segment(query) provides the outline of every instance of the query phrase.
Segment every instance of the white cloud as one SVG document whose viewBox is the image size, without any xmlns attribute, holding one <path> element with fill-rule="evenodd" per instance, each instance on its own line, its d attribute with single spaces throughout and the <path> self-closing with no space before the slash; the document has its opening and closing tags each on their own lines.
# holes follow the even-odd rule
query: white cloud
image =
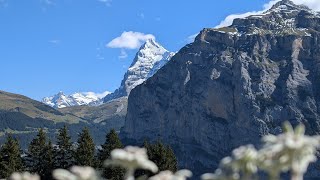
<svg viewBox="0 0 320 180">
<path fill-rule="evenodd" d="M 146 34 L 139 32 L 128 31 L 128 32 L 125 31 L 118 37 L 109 42 L 106 46 L 110 48 L 114 48 L 129 49 L 136 49 L 140 47 L 146 40 L 151 39 L 155 39 L 155 36 L 151 34 Z"/>
<path fill-rule="evenodd" d="M 52 39 L 54 40 L 49 40 L 49 43 L 55 44 L 59 44 L 61 41 L 57 39 Z"/>
<path fill-rule="evenodd" d="M 111 6 L 112 0 L 97 0 L 102 3 L 103 3 L 107 6 Z"/>
<path fill-rule="evenodd" d="M 121 50 L 119 57 L 118 55 L 119 59 L 124 59 L 128 57 L 128 55 L 124 49 L 121 49 Z"/>
<path fill-rule="evenodd" d="M 46 5 L 50 5 L 49 6 L 51 5 L 55 5 L 55 2 L 52 0 L 40 0 L 40 2 Z"/>
<path fill-rule="evenodd" d="M 187 41 L 189 43 L 195 42 L 194 41 L 196 37 L 199 33 L 198 33 L 188 36 Z"/>
<path fill-rule="evenodd" d="M 222 21 L 221 21 L 219 25 L 216 26 L 216 28 L 223 27 L 231 25 L 234 19 L 239 18 L 243 18 L 252 15 L 260 14 L 269 9 L 276 3 L 280 1 L 281 0 L 271 0 L 271 1 L 265 4 L 264 3 L 263 10 L 259 11 L 245 12 L 247 13 L 237 14 L 232 14 L 228 16 Z M 320 11 L 320 1 L 318 0 L 291 0 L 296 4 L 301 5 L 305 5 L 307 6 L 313 10 L 318 11 Z"/>
<path fill-rule="evenodd" d="M 318 0 L 291 0 L 295 3 L 301 5 L 301 4 L 304 5 L 308 6 L 310 8 L 315 11 L 320 11 L 320 1 Z"/>
<path fill-rule="evenodd" d="M 142 19 L 146 18 L 145 17 L 144 13 L 139 13 L 138 16 Z"/>
</svg>

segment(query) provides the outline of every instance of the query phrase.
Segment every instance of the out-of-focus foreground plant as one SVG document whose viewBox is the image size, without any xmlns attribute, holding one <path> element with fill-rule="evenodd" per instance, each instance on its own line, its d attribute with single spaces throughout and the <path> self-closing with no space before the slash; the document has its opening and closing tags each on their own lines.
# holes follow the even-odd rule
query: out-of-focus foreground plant
<svg viewBox="0 0 320 180">
<path fill-rule="evenodd" d="M 231 156 L 225 158 L 221 161 L 218 169 L 212 174 L 208 173 L 201 176 L 202 180 L 250 180 L 259 179 L 259 171 L 265 171 L 271 180 L 276 180 L 280 178 L 281 173 L 290 172 L 292 180 L 302 180 L 305 173 L 310 163 L 316 161 L 316 154 L 317 150 L 320 146 L 320 136 L 309 136 L 305 135 L 305 127 L 301 124 L 294 129 L 287 121 L 284 125 L 284 133 L 277 135 L 268 135 L 263 138 L 263 146 L 259 151 L 252 145 L 242 146 L 234 150 Z M 111 158 L 105 161 L 105 166 L 118 166 L 126 169 L 125 180 L 135 180 L 134 174 L 137 169 L 149 170 L 154 173 L 158 172 L 158 168 L 155 163 L 149 160 L 147 154 L 146 149 L 132 146 L 129 146 L 123 149 L 116 149 L 111 152 Z M 69 171 L 62 169 L 58 169 L 53 172 L 53 177 L 58 180 L 98 180 L 102 179 L 96 171 L 90 167 L 84 167 L 74 166 Z M 181 170 L 174 173 L 170 171 L 162 171 L 149 178 L 149 180 L 185 180 L 191 177 L 192 173 L 188 170 Z M 39 176 L 26 173 L 15 173 L 8 179 L 15 180 L 39 180 Z"/>
<path fill-rule="evenodd" d="M 258 179 L 258 169 L 267 172 L 271 180 L 276 180 L 280 178 L 280 174 L 284 172 L 291 172 L 291 180 L 302 180 L 309 164 L 317 160 L 316 153 L 320 145 L 320 136 L 309 136 L 305 135 L 305 128 L 303 124 L 298 125 L 294 130 L 289 122 L 284 122 L 284 133 L 277 135 L 268 135 L 263 138 L 264 145 L 261 150 L 256 150 L 252 145 L 242 146 L 234 150 L 231 157 L 226 157 L 221 161 L 219 169 L 213 174 L 204 174 L 202 177 L 203 180 L 239 180 L 243 179 L 247 180 L 252 179 Z"/>
</svg>

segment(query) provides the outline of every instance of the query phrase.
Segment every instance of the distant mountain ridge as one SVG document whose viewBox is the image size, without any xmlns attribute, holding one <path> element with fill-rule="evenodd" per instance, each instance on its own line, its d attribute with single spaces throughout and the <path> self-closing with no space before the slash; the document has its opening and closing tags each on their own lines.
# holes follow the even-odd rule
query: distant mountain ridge
<svg viewBox="0 0 320 180">
<path fill-rule="evenodd" d="M 113 99 L 116 99 L 121 97 L 125 97 L 129 95 L 132 89 L 141 84 L 151 77 L 161 68 L 173 57 L 175 53 L 170 52 L 153 39 L 149 39 L 141 46 L 128 70 L 124 76 L 120 87 L 112 93 L 108 95 L 104 98 L 104 102 L 107 102 Z"/>
<path fill-rule="evenodd" d="M 100 94 L 98 93 L 90 92 L 74 93 L 70 95 L 65 95 L 61 90 L 59 93 L 50 97 L 46 97 L 42 99 L 42 102 L 52 107 L 57 108 L 62 108 L 74 106 L 83 106 L 81 105 L 96 106 L 101 105 L 103 102 L 103 98 L 107 95 L 111 93 L 107 91 Z"/>
<path fill-rule="evenodd" d="M 105 139 L 105 134 L 111 129 L 116 129 L 118 132 L 122 126 L 123 128 L 127 107 L 127 98 L 120 98 L 98 106 L 75 106 L 58 109 L 47 105 L 24 96 L 3 91 L 0 91 L 0 145 L 4 140 L 6 134 L 11 134 L 18 138 L 23 148 L 26 148 L 27 146 L 35 136 L 39 128 L 43 128 L 48 132 L 48 136 L 53 140 L 55 140 L 55 135 L 58 129 L 65 125 L 69 128 L 72 139 L 75 140 L 82 128 L 87 127 L 89 128 L 96 143 L 103 143 Z"/>
</svg>

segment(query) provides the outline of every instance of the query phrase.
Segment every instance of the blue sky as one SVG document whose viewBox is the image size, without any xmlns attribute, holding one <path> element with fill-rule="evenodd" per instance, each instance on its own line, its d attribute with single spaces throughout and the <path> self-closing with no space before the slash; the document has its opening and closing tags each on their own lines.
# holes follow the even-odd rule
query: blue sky
<svg viewBox="0 0 320 180">
<path fill-rule="evenodd" d="M 205 27 L 213 27 L 219 24 L 228 14 L 243 13 L 256 10 L 261 10 L 268 0 L 184 0 L 76 0 L 0 0 L 0 66 L 0 89 L 11 92 L 25 95 L 38 100 L 45 96 L 53 95 L 61 90 L 67 93 L 86 91 L 102 92 L 107 90 L 112 91 L 118 87 L 126 70 L 131 63 L 136 51 L 135 47 L 110 48 L 106 45 L 115 38 L 120 36 L 124 32 L 138 32 L 152 35 L 165 47 L 171 51 L 177 51 L 186 44 L 189 36 L 198 32 Z M 128 57 L 119 58 L 121 51 L 126 53 Z"/>
</svg>

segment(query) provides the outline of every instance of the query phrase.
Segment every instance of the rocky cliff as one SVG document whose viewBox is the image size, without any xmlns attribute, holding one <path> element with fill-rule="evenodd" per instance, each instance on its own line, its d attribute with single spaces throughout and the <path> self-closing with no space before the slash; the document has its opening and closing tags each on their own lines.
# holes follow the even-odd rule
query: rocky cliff
<svg viewBox="0 0 320 180">
<path fill-rule="evenodd" d="M 235 148 L 244 144 L 252 144 L 259 145 L 260 138 L 267 133 L 279 133 L 283 122 L 288 119 L 292 124 L 305 123 L 308 134 L 319 134 L 320 130 L 320 35 L 320 16 L 306 7 L 296 5 L 288 0 L 284 0 L 274 5 L 271 9 L 261 14 L 235 20 L 231 26 L 217 29 L 207 28 L 202 30 L 196 38 L 194 42 L 185 46 L 160 70 L 143 84 L 133 89 L 129 97 L 128 111 L 125 125 L 122 132 L 122 136 L 129 141 L 141 142 L 145 139 L 155 140 L 160 139 L 173 146 L 177 154 L 181 167 L 186 167 L 201 173 L 213 170 L 221 159 L 229 154 Z"/>
</svg>

